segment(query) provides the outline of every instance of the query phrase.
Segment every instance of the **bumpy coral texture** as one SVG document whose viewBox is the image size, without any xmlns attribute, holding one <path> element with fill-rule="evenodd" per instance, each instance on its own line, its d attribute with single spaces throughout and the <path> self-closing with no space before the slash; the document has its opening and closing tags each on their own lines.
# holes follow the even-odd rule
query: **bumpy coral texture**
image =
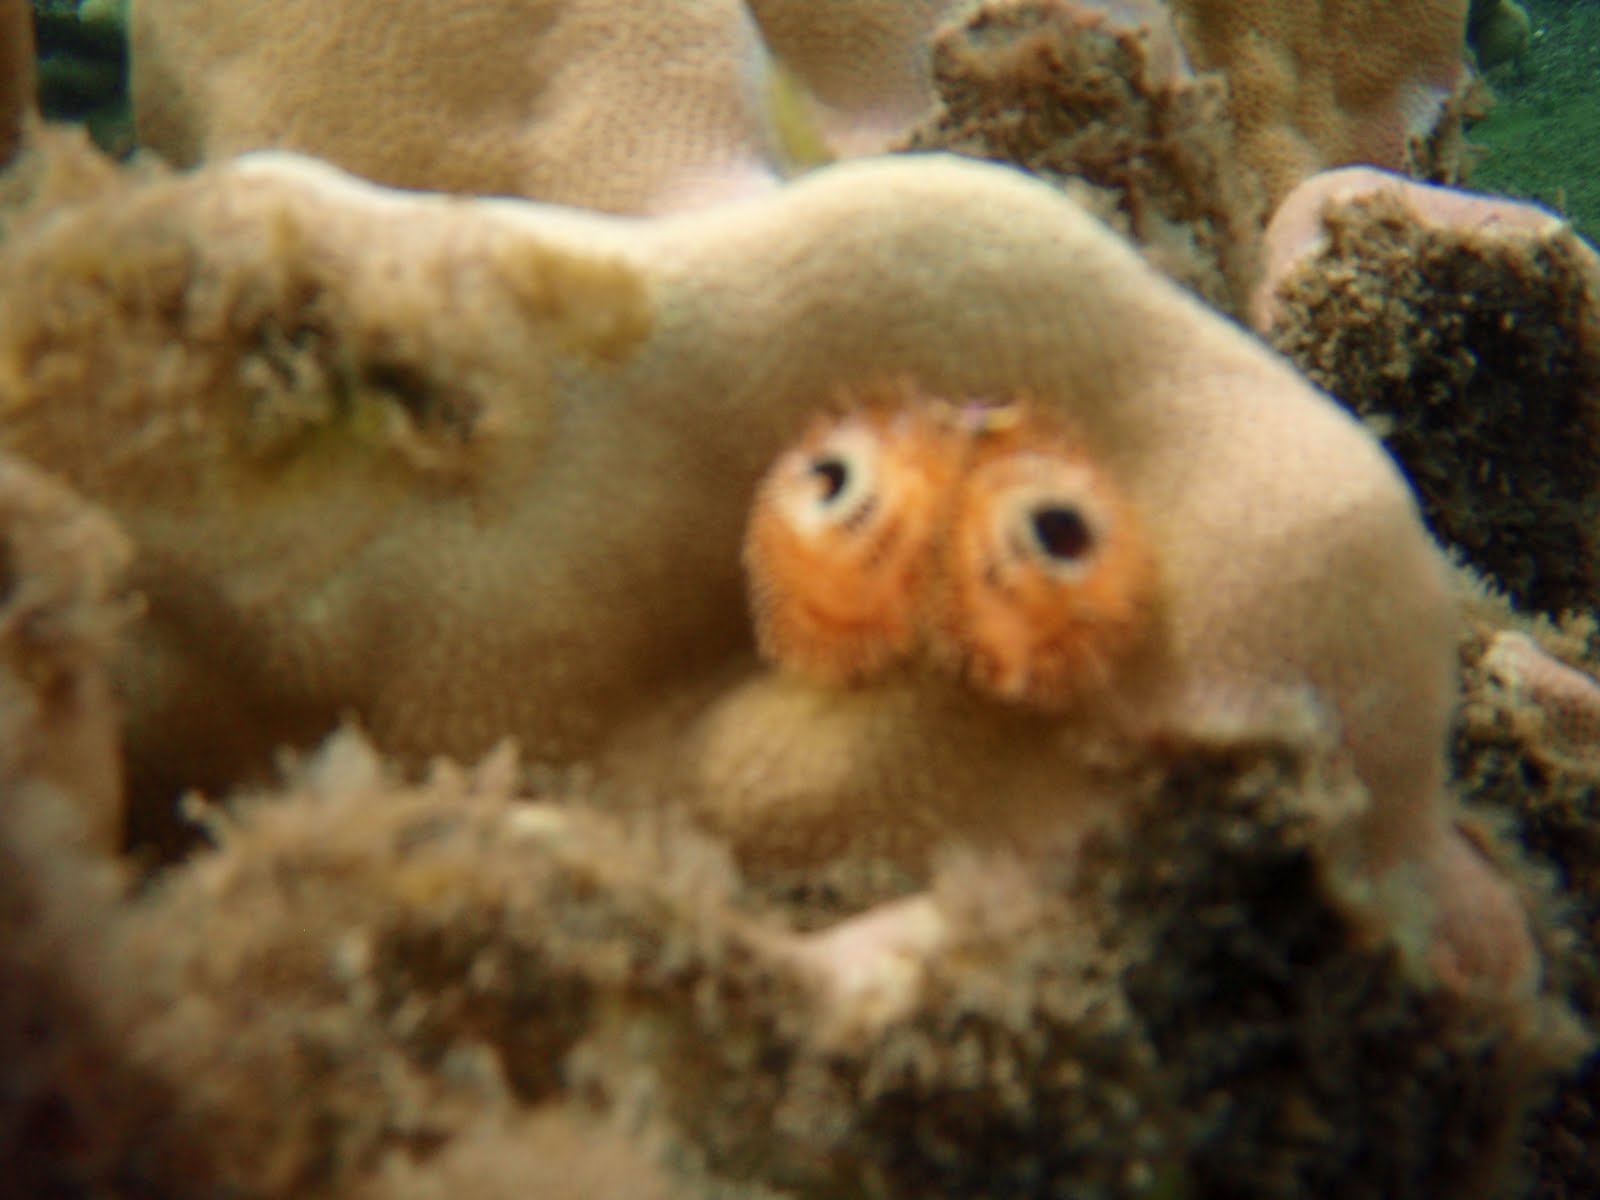
<svg viewBox="0 0 1600 1200">
<path fill-rule="evenodd" d="M 757 478 L 823 399 L 849 380 L 905 374 L 941 396 L 1027 393 L 1082 433 L 1142 517 L 1161 571 L 1163 658 L 1120 691 L 1135 745 L 1251 728 L 1309 692 L 1328 708 L 1375 803 L 1366 831 L 1367 865 L 1379 878 L 1400 867 L 1438 884 L 1439 968 L 1457 979 L 1525 980 L 1532 968 L 1515 903 L 1451 829 L 1443 751 L 1454 693 L 1454 608 L 1442 561 L 1391 461 L 1357 423 L 1244 334 L 1178 292 L 1097 222 L 1047 188 L 997 168 L 933 158 L 862 163 L 818 173 L 765 201 L 651 224 L 535 207 L 396 197 L 307 162 L 280 158 L 218 169 L 58 215 L 0 263 L 0 295 L 27 298 L 0 341 L 3 438 L 107 503 L 142 547 L 134 573 L 151 615 L 121 669 L 144 804 L 185 784 L 227 785 L 285 741 L 305 743 L 354 710 L 401 756 L 473 755 L 511 734 L 537 759 L 615 764 L 700 804 L 752 856 L 817 862 L 842 846 L 882 844 L 912 860 L 963 829 L 1015 835 L 1095 809 L 1108 794 L 1084 728 L 952 690 L 887 686 L 847 698 L 754 669 L 738 563 L 742 519 Z"/>
<path fill-rule="evenodd" d="M 1021 166 L 1061 187 L 1145 248 L 1149 260 L 1225 311 L 1239 311 L 1255 273 L 1254 256 L 1265 191 L 1249 173 L 1239 169 L 1225 77 L 1216 71 L 1198 77 L 1191 71 L 1167 6 L 1152 2 L 1103 5 L 1071 0 L 991 0 L 940 31 L 933 43 L 933 71 L 940 102 L 905 138 L 907 149 L 942 149 Z"/>
<path fill-rule="evenodd" d="M 560 1197 L 608 1183 L 631 1195 L 944 1197 L 1090 1194 L 1129 1200 L 1181 1183 L 1192 1196 L 1276 1200 L 1317 1193 L 1393 1199 L 1488 1195 L 1514 1165 L 1509 1148 L 1549 1072 L 1577 1048 L 1555 1005 L 1524 999 L 1504 1009 L 1435 990 L 1390 939 L 1363 946 L 1345 913 L 1338 853 L 1369 801 L 1309 728 L 1192 757 L 1181 774 L 1125 793 L 1126 825 L 1089 843 L 1050 845 L 1036 869 L 980 857 L 944 867 L 931 891 L 810 934 L 792 931 L 781 912 L 756 910 L 717 850 L 668 821 L 627 822 L 585 809 L 582 794 L 525 804 L 509 754 L 405 785 L 353 736 L 340 736 L 282 788 L 213 823 L 218 841 L 145 895 L 112 908 L 73 871 L 40 896 L 69 953 L 34 959 L 25 939 L 0 943 L 0 967 L 30 989 L 96 972 L 92 1019 L 59 1024 L 63 1049 L 93 1055 L 94 1104 L 73 1111 L 82 1182 L 165 1196 L 501 1196 L 507 1171 Z M 55 847 L 25 835 L 27 806 L 0 813 L 0 916 L 20 883 L 64 862 Z M 24 1144 L 21 1163 L 61 1171 L 61 1160 Z"/>
<path fill-rule="evenodd" d="M 6 1190 L 17 1196 L 113 1194 L 132 1184 L 139 1145 L 153 1150 L 145 1162 L 153 1167 L 175 1152 L 194 1167 L 204 1151 L 154 1144 L 170 1098 L 164 1084 L 125 1057 L 123 1037 L 139 999 L 103 958 L 123 876 L 110 857 L 120 831 L 115 715 L 107 685 L 107 662 L 122 613 L 114 585 L 129 548 L 105 516 L 41 473 L 6 456 L 0 459 L 0 1160 L 6 1164 Z"/>
<path fill-rule="evenodd" d="M 45 789 L 76 810 L 81 832 L 103 852 L 118 846 L 122 833 L 122 786 L 117 739 L 117 712 L 106 665 L 124 617 L 131 611 L 119 595 L 120 576 L 132 554 L 126 541 L 104 514 L 96 511 L 55 480 L 6 455 L 0 458 L 0 791 L 9 797 L 24 789 Z"/>
<path fill-rule="evenodd" d="M 1559 623 L 1514 612 L 1503 593 L 1471 580 L 1463 590 L 1468 599 L 1462 654 L 1467 697 L 1456 733 L 1454 757 L 1478 818 L 1509 826 L 1544 879 L 1556 879 L 1563 885 L 1554 913 L 1560 921 L 1547 948 L 1548 975 L 1592 1028 L 1600 1014 L 1600 774 L 1593 727 L 1600 714 L 1600 641 L 1592 613 L 1568 616 Z M 1532 1196 L 1585 1196 L 1600 1188 L 1600 1165 L 1590 1150 L 1600 1130 L 1600 1063 L 1592 1050 L 1585 1068 L 1565 1081 L 1530 1131 L 1522 1154 Z"/>
<path fill-rule="evenodd" d="M 136 0 L 131 12 L 132 88 L 140 141 L 182 165 L 266 146 L 302 150 L 392 186 L 528 196 L 616 211 L 658 210 L 697 202 L 702 195 L 758 190 L 775 182 L 760 100 L 765 51 L 739 0 L 686 0 L 669 8 L 623 0 L 445 0 L 407 4 L 403 16 L 356 0 L 263 0 L 217 5 L 205 0 Z"/>
<path fill-rule="evenodd" d="M 1311 378 L 1379 427 L 1418 490 L 1431 526 L 1526 607 L 1551 613 L 1592 608 L 1600 594 L 1597 450 L 1600 446 L 1600 258 L 1559 217 L 1533 206 L 1405 181 L 1381 172 L 1351 169 L 1309 179 L 1288 198 L 1267 231 L 1269 267 L 1254 307 L 1256 322 Z"/>
<path fill-rule="evenodd" d="M 1468 0 L 1414 0 L 1408 3 L 1374 3 L 1369 0 L 1332 0 L 1264 4 L 1254 0 L 1174 0 L 1179 27 L 1196 68 L 1221 70 L 1229 78 L 1232 112 L 1239 129 L 1242 159 L 1265 183 L 1272 206 L 1303 178 L 1323 168 L 1361 162 L 1397 169 L 1412 167 L 1418 152 L 1434 133 L 1466 79 L 1464 61 Z"/>
</svg>

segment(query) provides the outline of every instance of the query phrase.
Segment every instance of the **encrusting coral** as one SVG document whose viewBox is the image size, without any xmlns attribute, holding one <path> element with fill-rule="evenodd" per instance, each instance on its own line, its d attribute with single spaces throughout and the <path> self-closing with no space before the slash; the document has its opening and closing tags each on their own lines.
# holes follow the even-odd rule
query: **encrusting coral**
<svg viewBox="0 0 1600 1200">
<path fill-rule="evenodd" d="M 1430 177 L 1453 182 L 1458 172 L 1460 116 L 1471 82 L 1465 59 L 1468 0 L 1424 0 L 1403 4 L 1350 0 L 1323 0 L 1262 3 L 1258 0 L 1173 0 L 1180 33 L 1196 69 L 1220 71 L 1227 77 L 1241 160 L 1265 185 L 1270 210 L 1300 181 L 1320 170 L 1356 162 L 1399 170 L 1419 169 Z"/>
<path fill-rule="evenodd" d="M 445 0 L 408 4 L 403 17 L 358 0 L 256 0 L 218 5 L 206 0 L 136 0 L 131 9 L 131 87 L 140 142 L 179 164 L 223 158 L 244 150 L 273 147 L 312 153 L 382 183 L 434 190 L 529 196 L 613 211 L 658 211 L 775 185 L 775 150 L 764 117 L 762 83 L 767 54 L 740 0 L 682 0 L 667 15 L 657 6 L 625 0 Z"/>
<path fill-rule="evenodd" d="M 2 438 L 112 508 L 141 547 L 133 575 L 151 611 L 121 670 L 145 817 L 182 786 L 226 787 L 284 743 L 306 744 L 353 710 L 384 747 L 409 759 L 478 753 L 509 733 L 540 761 L 598 761 L 691 798 L 754 859 L 819 861 L 852 844 L 914 859 L 964 830 L 1015 836 L 1104 807 L 1104 765 L 1135 748 L 1247 730 L 1310 690 L 1325 704 L 1374 797 L 1366 847 L 1375 882 L 1403 869 L 1439 884 L 1439 970 L 1522 987 L 1534 970 L 1516 903 L 1451 827 L 1443 751 L 1454 694 L 1454 610 L 1445 568 L 1390 460 L 1354 420 L 1239 331 L 1179 293 L 1075 205 L 1011 171 L 933 157 L 851 164 L 816 173 L 766 200 L 647 224 L 528 205 L 399 197 L 303 160 L 270 156 L 57 211 L 0 263 L 0 296 L 29 296 L 0 336 Z M 837 387 L 888 373 L 947 397 L 1028 395 L 1079 434 L 1143 520 L 1161 578 L 1161 654 L 1117 689 L 1115 737 L 951 689 L 886 686 L 843 698 L 752 666 L 739 567 L 740 526 L 758 474 Z"/>
<path fill-rule="evenodd" d="M 941 0 L 750 0 L 698 0 L 663 19 L 654 8 L 605 0 L 542 0 L 532 6 L 490 0 L 413 10 L 400 22 L 360 4 L 209 4 L 196 0 L 135 0 L 132 21 L 133 90 L 140 140 L 173 161 L 188 164 L 254 148 L 300 149 L 382 182 L 446 190 L 516 194 L 628 212 L 686 206 L 764 186 L 792 161 L 785 134 L 791 123 L 820 124 L 823 156 L 873 153 L 902 140 L 935 100 L 929 51 L 943 22 L 1036 20 L 1066 9 L 1129 34 L 1151 25 L 1153 46 L 1168 36 L 1169 6 L 1149 0 L 1028 0 L 978 4 Z M 1318 169 L 1360 161 L 1452 179 L 1459 173 L 1461 116 L 1470 104 L 1466 0 L 1436 0 L 1403 6 L 1366 1 L 1182 0 L 1172 4 L 1187 61 L 1214 79 L 1187 97 L 1146 96 L 1132 136 L 1153 140 L 1165 157 L 1206 155 L 1210 109 L 1225 106 L 1239 139 L 1236 167 L 1213 181 L 1276 201 Z M 795 95 L 768 69 L 767 45 L 799 87 Z M 1203 210 L 1205 194 L 1178 189 L 1162 199 Z M 1229 237 L 1220 231 L 1210 254 L 1226 253 Z M 1156 63 L 1150 79 L 1169 77 L 1171 64 Z M 1105 146 L 1085 145 L 1089 159 L 1104 158 Z"/>
<path fill-rule="evenodd" d="M 1106 6 L 1081 0 L 989 0 L 943 28 L 934 40 L 932 69 L 939 102 L 901 141 L 910 150 L 938 149 L 1019 165 L 1057 185 L 1140 245 L 1154 264 L 1225 311 L 1240 312 L 1255 276 L 1255 250 L 1264 215 L 1265 190 L 1239 160 L 1225 77 L 1217 71 L 1198 76 L 1191 70 L 1167 6 L 1152 0 Z"/>
<path fill-rule="evenodd" d="M 1431 526 L 1524 606 L 1551 613 L 1592 608 L 1600 596 L 1597 448 L 1600 444 L 1600 258 L 1560 217 L 1531 205 L 1422 184 L 1365 167 L 1316 175 L 1294 191 L 1275 215 L 1266 233 L 1266 269 L 1251 310 L 1254 324 L 1314 381 L 1377 425 L 1417 489 Z"/>
<path fill-rule="evenodd" d="M 440 768 L 423 784 L 402 784 L 354 734 L 336 737 L 279 792 L 254 798 L 212 827 L 219 844 L 116 912 L 95 908 L 91 934 L 29 979 L 98 972 L 97 1022 L 64 1029 L 73 1050 L 110 1022 L 120 1037 L 98 1052 L 101 1081 L 145 1082 L 77 1127 L 82 1183 L 114 1180 L 142 1195 L 426 1196 L 518 1162 L 513 1138 L 543 1150 L 553 1196 L 608 1177 L 633 1195 L 962 1197 L 977 1194 L 1092 1194 L 1128 1200 L 1176 1185 L 1195 1195 L 1283 1200 L 1312 1193 L 1395 1198 L 1491 1195 L 1513 1166 L 1508 1147 L 1547 1075 L 1578 1043 L 1556 1005 L 1482 1003 L 1438 990 L 1393 943 L 1365 944 L 1344 911 L 1337 854 L 1368 801 L 1310 724 L 1191 759 L 1182 774 L 1124 795 L 1129 819 L 1118 831 L 1048 846 L 1035 867 L 978 857 L 942 867 L 932 890 L 811 934 L 753 900 L 715 847 L 669 821 L 622 822 L 575 797 L 527 803 L 504 752 L 474 769 Z M 15 832 L 26 805 L 0 819 L 0 846 L 27 870 L 5 875 L 0 896 L 50 851 Z M 31 1171 L 46 1151 L 23 1145 L 17 1162 Z"/>
<path fill-rule="evenodd" d="M 363 3 L 243 3 L 218 6 L 198 0 L 137 0 L 132 9 L 132 89 L 140 141 L 177 164 L 188 164 L 267 147 L 308 152 L 380 182 L 431 189 L 525 196 L 618 211 L 660 211 L 770 186 L 793 156 L 797 122 L 824 157 L 879 152 L 929 107 L 928 36 L 956 0 L 759 0 L 697 0 L 668 8 L 609 0 L 481 0 L 410 5 L 403 20 Z M 772 72 L 768 47 L 785 71 Z"/>
<path fill-rule="evenodd" d="M 122 784 L 119 762 L 117 710 L 106 665 L 118 630 L 132 608 L 119 598 L 119 577 L 132 552 L 106 515 L 97 512 L 52 478 L 11 457 L 0 457 L 0 791 L 11 797 L 23 788 L 46 789 L 77 810 L 79 829 L 103 853 L 117 849 L 122 835 Z"/>
</svg>

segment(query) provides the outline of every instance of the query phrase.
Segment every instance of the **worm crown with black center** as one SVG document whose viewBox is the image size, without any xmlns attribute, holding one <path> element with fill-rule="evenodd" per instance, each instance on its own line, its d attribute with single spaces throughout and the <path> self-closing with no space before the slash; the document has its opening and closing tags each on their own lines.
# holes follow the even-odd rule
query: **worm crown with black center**
<svg viewBox="0 0 1600 1200">
<path fill-rule="evenodd" d="M 904 382 L 874 384 L 843 396 L 844 412 L 820 420 L 772 468 L 757 491 L 744 548 L 758 645 L 767 659 L 820 683 L 859 686 L 880 680 L 906 664 L 921 660 L 996 699 L 1047 709 L 1062 708 L 1113 684 L 1119 667 L 1148 635 L 1155 618 L 1156 566 L 1133 507 L 1085 445 L 1026 401 L 960 404 L 927 396 Z"/>
</svg>

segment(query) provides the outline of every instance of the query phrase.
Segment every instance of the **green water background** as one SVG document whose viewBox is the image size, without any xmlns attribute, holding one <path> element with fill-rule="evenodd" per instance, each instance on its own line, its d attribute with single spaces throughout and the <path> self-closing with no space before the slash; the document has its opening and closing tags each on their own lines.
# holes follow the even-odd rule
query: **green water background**
<svg viewBox="0 0 1600 1200">
<path fill-rule="evenodd" d="M 1586 239 L 1600 244 L 1600 0 L 1523 0 L 1534 26 L 1528 50 L 1520 61 L 1495 68 L 1486 77 L 1496 99 L 1488 115 L 1470 129 L 1469 140 L 1478 148 L 1468 183 L 1474 188 L 1532 199 L 1567 215 Z"/>
</svg>

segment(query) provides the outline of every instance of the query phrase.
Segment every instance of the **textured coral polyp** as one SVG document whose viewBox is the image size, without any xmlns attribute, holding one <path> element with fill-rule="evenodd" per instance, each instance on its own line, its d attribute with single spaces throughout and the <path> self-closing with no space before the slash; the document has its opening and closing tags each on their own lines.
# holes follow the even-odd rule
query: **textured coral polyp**
<svg viewBox="0 0 1600 1200">
<path fill-rule="evenodd" d="M 1484 570 L 1522 606 L 1551 613 L 1590 609 L 1600 593 L 1600 557 L 1594 513 L 1596 445 L 1600 445 L 1600 258 L 1559 216 L 1531 204 L 1423 184 L 1363 167 L 1315 175 L 1290 194 L 1266 231 L 1266 269 L 1253 305 L 1254 322 L 1317 383 L 1380 426 L 1418 491 L 1433 530 Z"/>
<path fill-rule="evenodd" d="M 1396 169 L 1408 169 L 1457 90 L 1466 84 L 1465 45 L 1468 0 L 1426 0 L 1408 5 L 1329 0 L 1312 3 L 1261 4 L 1250 0 L 1177 0 L 1174 6 L 1184 41 L 1198 69 L 1223 71 L 1230 82 L 1230 107 L 1239 129 L 1241 158 L 1265 183 L 1273 206 L 1299 181 L 1321 169 L 1360 162 Z"/>
<path fill-rule="evenodd" d="M 879 160 L 823 170 L 761 201 L 655 224 L 530 205 L 398 195 L 281 154 L 165 181 L 59 213 L 0 262 L 0 288 L 31 299 L 0 333 L 6 440 L 114 508 L 142 549 L 134 570 L 149 616 L 118 665 L 142 818 L 157 827 L 184 786 L 226 787 L 265 769 L 277 745 L 307 742 L 353 711 L 402 758 L 479 754 L 509 734 L 545 762 L 589 762 L 652 797 L 665 787 L 757 861 L 820 862 L 858 841 L 922 863 L 946 840 L 972 834 L 1025 844 L 1040 830 L 1078 824 L 1115 802 L 1103 761 L 1137 762 L 1142 748 L 1254 729 L 1315 694 L 1373 796 L 1365 849 L 1373 873 L 1438 872 L 1449 929 L 1504 928 L 1516 904 L 1484 866 L 1472 889 L 1453 854 L 1444 749 L 1454 694 L 1455 613 L 1447 572 L 1393 463 L 1357 422 L 1247 336 L 1169 284 L 1077 205 L 1013 171 L 931 156 Z M 1078 444 L 1141 529 L 1159 581 L 1159 638 L 1048 733 L 1050 715 L 937 686 L 867 689 L 849 702 L 765 673 L 755 663 L 740 571 L 741 526 L 759 475 L 841 384 L 902 375 L 943 397 L 1024 396 Z M 1472 969 L 1508 985 L 1528 977 L 1528 944 L 1474 944 Z M 989 683 L 1020 692 L 1022 676 L 999 672 Z M 595 493 L 594 479 L 629 480 L 629 488 Z"/>
<path fill-rule="evenodd" d="M 1143 247 L 1151 261 L 1226 311 L 1239 308 L 1253 276 L 1253 251 L 1264 197 L 1259 182 L 1236 166 L 1235 132 L 1227 111 L 1227 84 L 1219 72 L 1196 78 L 1189 67 L 1169 10 L 1157 4 L 1087 4 L 1070 0 L 1007 0 L 979 5 L 941 30 L 933 42 L 933 75 L 940 103 L 905 136 L 909 149 L 940 149 L 1018 165 L 1055 183 Z"/>
<path fill-rule="evenodd" d="M 760 193 L 777 182 L 758 86 L 767 55 L 739 0 L 686 0 L 664 21 L 653 7 L 615 0 L 443 1 L 412 5 L 399 21 L 364 3 L 252 1 L 218 7 L 204 0 L 141 0 L 131 14 L 131 86 L 140 141 L 177 164 L 195 164 L 259 148 L 299 149 L 393 186 L 468 193 L 527 196 L 615 211 L 657 211 L 701 204 L 707 197 Z"/>
</svg>

